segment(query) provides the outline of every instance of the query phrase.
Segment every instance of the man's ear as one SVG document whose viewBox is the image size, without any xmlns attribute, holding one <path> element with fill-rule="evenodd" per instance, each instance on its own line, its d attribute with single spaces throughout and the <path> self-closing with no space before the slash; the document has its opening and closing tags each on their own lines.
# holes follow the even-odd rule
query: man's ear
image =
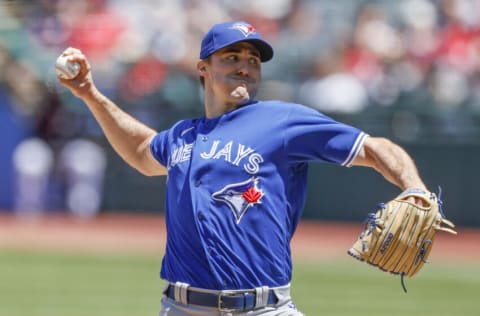
<svg viewBox="0 0 480 316">
<path fill-rule="evenodd" d="M 204 60 L 200 60 L 199 62 L 198 60 L 197 66 L 197 70 L 200 76 L 203 76 L 206 71 L 206 62 Z"/>
</svg>

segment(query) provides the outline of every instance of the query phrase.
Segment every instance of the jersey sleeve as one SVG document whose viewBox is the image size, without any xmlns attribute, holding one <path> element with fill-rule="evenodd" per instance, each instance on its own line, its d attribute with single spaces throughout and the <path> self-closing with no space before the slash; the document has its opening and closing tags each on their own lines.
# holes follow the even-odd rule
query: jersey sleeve
<svg viewBox="0 0 480 316">
<path fill-rule="evenodd" d="M 169 129 L 160 132 L 151 139 L 150 146 L 150 150 L 154 158 L 158 161 L 164 166 L 168 168 L 169 164 L 169 158 L 171 154 L 171 149 L 174 142 L 180 138 L 182 138 L 184 133 L 193 129 L 195 124 L 196 120 L 192 119 L 186 119 L 180 121 L 175 124 Z"/>
<path fill-rule="evenodd" d="M 285 121 L 286 125 L 284 130 L 285 144 L 289 157 L 292 162 L 302 162 L 315 161 L 335 163 L 344 166 L 350 166 L 362 147 L 365 139 L 368 135 L 359 129 L 337 121 L 313 109 L 303 106 L 297 106 L 290 109 L 288 117 Z"/>
<path fill-rule="evenodd" d="M 154 158 L 158 161 L 164 166 L 167 166 L 168 154 L 167 150 L 168 146 L 167 147 L 168 141 L 168 131 L 161 131 L 163 132 L 159 132 L 154 138 L 153 137 L 150 143 L 150 150 Z"/>
</svg>

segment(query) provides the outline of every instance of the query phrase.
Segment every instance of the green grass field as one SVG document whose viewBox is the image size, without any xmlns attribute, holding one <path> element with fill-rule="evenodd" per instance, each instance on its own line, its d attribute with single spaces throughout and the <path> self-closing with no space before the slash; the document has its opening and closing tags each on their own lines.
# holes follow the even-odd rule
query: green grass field
<svg viewBox="0 0 480 316">
<path fill-rule="evenodd" d="M 158 315 L 162 285 L 158 275 L 160 256 L 144 256 L 61 254 L 49 252 L 2 251 L 0 253 L 0 316 L 121 316 Z M 480 314 L 480 266 L 474 263 L 455 266 L 440 264 L 426 266 L 417 277 L 407 279 L 408 294 L 404 294 L 401 288 L 399 278 L 347 258 L 343 262 L 296 263 L 293 284 L 293 296 L 298 308 L 308 315 L 387 315 L 391 316 L 398 315 L 454 315 L 463 316 Z"/>
</svg>

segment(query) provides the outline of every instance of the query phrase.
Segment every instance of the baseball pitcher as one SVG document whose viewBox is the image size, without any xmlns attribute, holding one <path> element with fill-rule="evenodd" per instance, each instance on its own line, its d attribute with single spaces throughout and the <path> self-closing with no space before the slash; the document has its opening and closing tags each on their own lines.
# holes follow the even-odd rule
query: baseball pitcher
<svg viewBox="0 0 480 316">
<path fill-rule="evenodd" d="M 412 189 L 427 191 L 410 156 L 401 148 L 387 139 L 370 136 L 358 129 L 338 122 L 306 106 L 276 100 L 262 101 L 255 99 L 261 80 L 262 63 L 272 60 L 274 53 L 270 44 L 265 41 L 252 25 L 242 21 L 215 24 L 203 38 L 197 66 L 198 75 L 204 90 L 204 116 L 180 121 L 167 130 L 157 132 L 133 118 L 101 93 L 95 86 L 89 62 L 79 49 L 69 48 L 62 53 L 69 61 L 80 63 L 80 72 L 73 79 L 59 78 L 62 84 L 84 101 L 99 123 L 112 146 L 125 161 L 147 176 L 166 176 L 167 186 L 165 206 L 167 233 L 166 249 L 161 268 L 161 276 L 166 282 L 160 315 L 304 315 L 294 307 L 290 293 L 290 284 L 292 273 L 290 242 L 300 219 L 305 202 L 308 162 L 322 162 L 347 166 L 364 166 L 373 168 L 401 190 Z M 414 197 L 410 197 L 410 203 L 421 203 Z"/>
</svg>

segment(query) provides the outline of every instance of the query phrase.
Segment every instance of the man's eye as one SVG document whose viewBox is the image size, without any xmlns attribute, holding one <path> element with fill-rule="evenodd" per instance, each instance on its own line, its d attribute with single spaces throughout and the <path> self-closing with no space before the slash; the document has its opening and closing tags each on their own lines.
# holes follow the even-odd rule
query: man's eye
<svg viewBox="0 0 480 316">
<path fill-rule="evenodd" d="M 257 58 L 250 58 L 249 61 L 250 64 L 255 65 L 259 64 L 260 62 L 261 61 Z"/>
<path fill-rule="evenodd" d="M 234 55 L 230 55 L 226 57 L 226 60 L 232 61 L 236 61 L 237 59 L 238 58 Z"/>
</svg>

